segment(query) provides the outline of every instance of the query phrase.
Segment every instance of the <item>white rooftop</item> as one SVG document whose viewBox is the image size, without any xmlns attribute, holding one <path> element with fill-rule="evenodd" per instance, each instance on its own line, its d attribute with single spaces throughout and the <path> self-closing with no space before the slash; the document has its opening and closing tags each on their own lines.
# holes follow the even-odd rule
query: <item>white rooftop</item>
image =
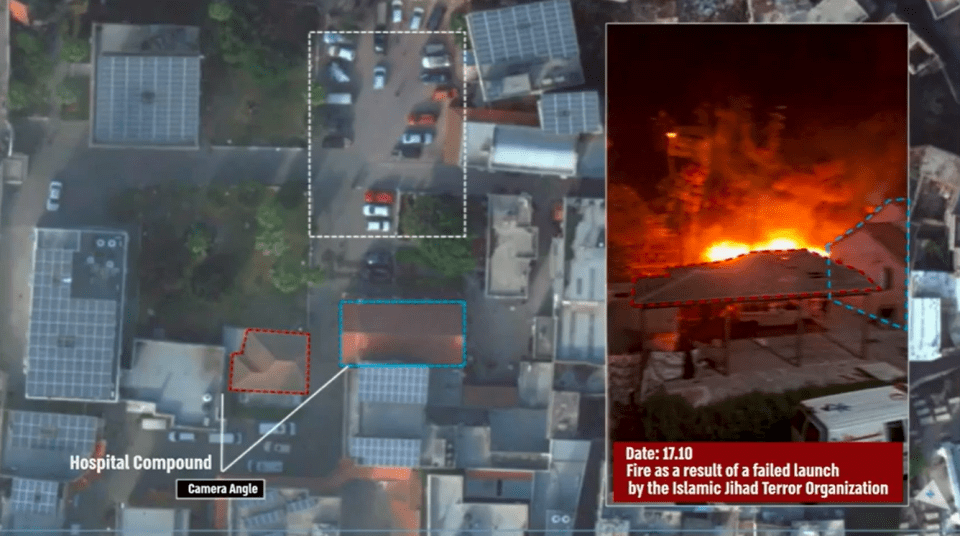
<svg viewBox="0 0 960 536">
<path fill-rule="evenodd" d="M 930 298 L 914 298 L 910 299 L 909 316 L 909 361 L 929 361 L 937 359 L 941 356 L 941 298 Z"/>
</svg>

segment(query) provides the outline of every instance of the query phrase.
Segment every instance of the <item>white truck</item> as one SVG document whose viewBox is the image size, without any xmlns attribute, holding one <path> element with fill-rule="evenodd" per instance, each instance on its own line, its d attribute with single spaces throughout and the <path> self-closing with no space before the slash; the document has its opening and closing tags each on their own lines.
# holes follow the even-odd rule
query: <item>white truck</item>
<svg viewBox="0 0 960 536">
<path fill-rule="evenodd" d="M 791 421 L 791 432 L 793 441 L 817 442 L 823 441 L 854 442 L 898 442 L 904 444 L 904 475 L 908 468 L 906 435 L 908 430 L 909 401 L 905 386 L 897 384 L 831 395 L 802 401 Z"/>
</svg>

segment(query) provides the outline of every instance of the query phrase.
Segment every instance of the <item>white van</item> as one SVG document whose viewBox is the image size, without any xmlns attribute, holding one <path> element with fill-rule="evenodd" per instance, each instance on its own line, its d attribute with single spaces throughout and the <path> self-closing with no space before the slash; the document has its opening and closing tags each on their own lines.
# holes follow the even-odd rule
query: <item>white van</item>
<svg viewBox="0 0 960 536">
<path fill-rule="evenodd" d="M 909 402 L 906 388 L 900 384 L 831 395 L 803 401 L 791 421 L 791 432 L 793 441 L 816 442 L 820 441 L 859 442 L 899 442 L 904 444 L 904 467 L 905 475 L 908 466 L 906 436 L 908 429 Z"/>
<path fill-rule="evenodd" d="M 222 434 L 218 433 L 211 433 L 209 436 L 209 442 L 213 444 L 237 444 L 242 442 L 242 434 L 238 433 L 227 432 Z"/>
<path fill-rule="evenodd" d="M 325 101 L 326 104 L 337 105 L 352 105 L 352 95 L 349 93 L 332 93 L 327 95 Z"/>
</svg>

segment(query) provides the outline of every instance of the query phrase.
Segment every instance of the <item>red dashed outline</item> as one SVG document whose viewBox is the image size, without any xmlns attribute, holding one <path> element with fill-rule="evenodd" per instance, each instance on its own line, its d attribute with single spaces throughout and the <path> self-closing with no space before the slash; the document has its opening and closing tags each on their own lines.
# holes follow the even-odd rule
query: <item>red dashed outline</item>
<svg viewBox="0 0 960 536">
<path fill-rule="evenodd" d="M 664 308 L 710 304 L 733 303 L 742 303 L 791 299 L 827 298 L 880 291 L 883 289 L 863 271 L 836 261 L 830 261 L 834 264 L 856 271 L 865 277 L 875 287 L 850 290 L 831 290 L 799 293 L 777 294 L 705 299 L 701 300 L 687 300 L 641 304 L 635 302 L 637 282 L 642 279 L 670 278 L 669 271 L 680 268 L 690 268 L 704 266 L 715 266 L 732 262 L 746 256 L 759 253 L 776 254 L 790 253 L 800 251 L 826 259 L 823 255 L 803 248 L 790 250 L 766 250 L 745 253 L 732 258 L 718 261 L 696 263 L 666 267 L 660 273 L 652 274 L 643 274 L 636 277 L 630 291 L 631 298 L 630 305 L 635 308 L 642 309 Z"/>
<path fill-rule="evenodd" d="M 256 328 L 248 328 L 244 331 L 243 340 L 240 349 L 236 352 L 231 353 L 228 386 L 228 391 L 233 392 L 291 395 L 305 395 L 309 394 L 310 377 L 310 366 L 311 338 L 309 332 Z M 304 391 L 269 390 L 249 389 L 237 389 L 232 386 L 234 367 L 234 361 L 236 357 L 243 354 L 248 336 L 251 332 L 267 333 L 272 334 L 305 336 L 306 340 L 305 369 L 305 379 L 306 383 Z"/>
</svg>

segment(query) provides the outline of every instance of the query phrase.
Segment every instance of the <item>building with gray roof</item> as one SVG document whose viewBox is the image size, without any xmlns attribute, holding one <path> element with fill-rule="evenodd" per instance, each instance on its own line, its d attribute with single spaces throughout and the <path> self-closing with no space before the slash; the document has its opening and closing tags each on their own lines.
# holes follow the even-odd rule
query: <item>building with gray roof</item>
<svg viewBox="0 0 960 536">
<path fill-rule="evenodd" d="M 10 532 L 23 531 L 35 536 L 60 535 L 65 524 L 65 493 L 64 484 L 56 481 L 15 477 L 10 480 L 9 489 L 9 496 L 4 498 L 0 520 L 3 528 Z"/>
<path fill-rule="evenodd" d="M 200 115 L 201 56 L 199 42 L 199 27 L 163 25 L 96 24 L 93 29 L 92 42 L 93 67 L 90 145 L 113 147 L 143 146 L 158 148 L 195 148 L 199 145 Z"/>
<path fill-rule="evenodd" d="M 119 357 L 121 352 L 128 237 L 123 231 L 48 229 L 39 228 L 35 231 L 30 324 L 25 362 L 26 374 L 26 398 L 96 402 L 115 402 L 118 398 Z"/>
<path fill-rule="evenodd" d="M 4 439 L 4 446 L 1 466 L 4 473 L 33 478 L 63 481 L 71 480 L 80 474 L 80 470 L 71 468 L 70 461 L 72 456 L 89 457 L 94 454 L 97 440 L 103 423 L 96 417 L 80 415 L 8 410 Z"/>
<path fill-rule="evenodd" d="M 560 177 L 565 178 L 577 176 L 578 170 L 580 139 L 578 135 L 560 135 L 546 132 L 536 127 L 471 122 L 467 122 L 465 127 L 464 162 L 468 167 L 494 172 L 498 171 Z"/>
<path fill-rule="evenodd" d="M 468 30 L 484 100 L 488 102 L 537 94 L 550 90 L 581 85 L 584 81 L 573 11 L 569 0 L 550 0 L 490 10 L 473 12 L 466 16 Z"/>
<path fill-rule="evenodd" d="M 600 100 L 598 91 L 579 91 L 575 92 L 559 92 L 543 94 L 538 102 L 538 109 L 541 128 L 547 132 L 561 135 L 578 134 L 599 134 L 603 132 L 603 126 L 601 121 Z"/>
</svg>

